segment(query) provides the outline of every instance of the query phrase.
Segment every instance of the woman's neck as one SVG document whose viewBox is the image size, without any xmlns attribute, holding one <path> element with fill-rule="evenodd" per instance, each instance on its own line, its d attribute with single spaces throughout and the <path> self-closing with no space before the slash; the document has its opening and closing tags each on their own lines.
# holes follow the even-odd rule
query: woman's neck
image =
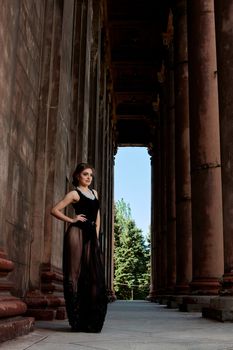
<svg viewBox="0 0 233 350">
<path fill-rule="evenodd" d="M 76 186 L 81 190 L 84 191 L 84 192 L 89 190 L 89 187 L 88 186 L 78 185 L 80 186 Z"/>
</svg>

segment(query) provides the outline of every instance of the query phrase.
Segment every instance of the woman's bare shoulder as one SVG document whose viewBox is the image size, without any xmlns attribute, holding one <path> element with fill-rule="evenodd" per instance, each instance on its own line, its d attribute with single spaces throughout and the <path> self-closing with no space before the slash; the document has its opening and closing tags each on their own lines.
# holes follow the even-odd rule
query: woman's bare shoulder
<svg viewBox="0 0 233 350">
<path fill-rule="evenodd" d="M 76 190 L 72 190 L 66 194 L 66 197 L 72 199 L 74 201 L 79 201 L 80 198 L 78 192 Z"/>
</svg>

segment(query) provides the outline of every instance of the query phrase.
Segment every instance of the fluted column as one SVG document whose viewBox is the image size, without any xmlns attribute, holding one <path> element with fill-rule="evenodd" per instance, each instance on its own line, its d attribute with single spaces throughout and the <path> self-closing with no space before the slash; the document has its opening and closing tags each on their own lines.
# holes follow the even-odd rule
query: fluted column
<svg viewBox="0 0 233 350">
<path fill-rule="evenodd" d="M 233 49 L 232 45 L 233 39 L 233 19 L 232 15 L 233 11 L 233 0 L 223 1 L 215 0 L 215 11 L 216 25 L 217 47 L 218 75 L 220 120 L 221 140 L 222 179 L 223 201 L 223 218 L 224 240 L 224 258 L 225 256 L 224 266 L 223 289 L 222 293 L 233 295 L 233 222 L 232 218 L 233 208 L 233 175 L 232 171 L 233 163 L 233 124 L 232 120 L 233 102 L 233 68 L 232 64 L 233 60 Z"/>
<path fill-rule="evenodd" d="M 111 128 L 110 137 L 110 145 L 109 164 L 109 168 L 110 172 L 109 177 L 109 202 L 108 217 L 109 215 L 108 224 L 109 245 L 108 252 L 108 276 L 109 274 L 108 283 L 108 297 L 110 301 L 114 301 L 116 298 L 114 290 L 113 281 L 114 283 L 114 254 L 113 256 L 114 248 L 114 227 L 113 223 L 114 219 L 114 165 L 113 144 L 113 131 Z"/>
<path fill-rule="evenodd" d="M 112 190 L 111 181 L 112 176 L 111 173 L 112 169 L 111 158 L 111 123 L 110 125 L 111 119 L 111 98 L 110 93 L 108 93 L 106 109 L 107 109 L 106 114 L 106 158 L 105 162 L 106 162 L 105 185 L 106 197 L 105 195 L 106 207 L 105 235 L 106 245 L 106 258 L 107 256 L 106 265 L 107 283 L 108 287 L 110 296 L 111 299 L 112 289 L 111 291 L 112 281 L 112 258 L 111 254 L 112 246 L 112 229 L 111 225 L 112 217 L 112 198 L 113 194 Z"/>
<path fill-rule="evenodd" d="M 174 19 L 174 41 L 175 81 L 175 109 L 176 155 L 176 235 L 177 269 L 176 292 L 179 294 L 186 294 L 189 290 L 189 284 L 192 278 L 192 233 L 191 210 L 191 187 L 190 164 L 190 149 L 189 126 L 189 105 L 188 72 L 187 21 L 187 13 L 186 0 L 177 0 L 176 5 Z"/>
<path fill-rule="evenodd" d="M 160 125 L 160 150 L 159 148 L 160 156 L 160 172 L 159 185 L 161 189 L 160 192 L 160 202 L 159 207 L 161 223 L 160 228 L 160 239 L 161 259 L 160 264 L 161 278 L 160 293 L 162 294 L 166 293 L 167 287 L 168 257 L 167 246 L 168 248 L 167 225 L 167 165 L 167 109 L 165 104 L 167 103 L 165 86 L 163 86 L 162 103 L 163 103 L 161 112 Z"/>
<path fill-rule="evenodd" d="M 91 42 L 90 71 L 90 89 L 89 93 L 90 95 L 89 110 L 88 143 L 88 163 L 93 165 L 98 174 L 97 166 L 98 162 L 98 158 L 96 150 L 96 146 L 98 143 L 99 119 L 99 95 L 100 91 L 99 86 L 100 79 L 99 75 L 100 67 L 101 43 L 100 37 L 101 31 L 101 19 L 100 2 L 97 0 L 92 0 L 92 11 L 94 14 L 92 18 Z"/>
<path fill-rule="evenodd" d="M 161 137 L 160 124 L 160 120 L 158 120 L 157 129 L 156 127 L 155 148 L 154 155 L 155 159 L 154 164 L 155 162 L 154 173 L 153 172 L 154 180 L 154 196 L 155 196 L 153 220 L 154 220 L 153 227 L 154 225 L 154 231 L 155 239 L 154 237 L 155 259 L 156 286 L 156 292 L 157 296 L 161 292 L 164 278 L 162 266 L 163 265 L 162 256 L 162 228 L 161 230 L 162 224 L 161 197 L 162 190 L 161 181 L 162 176 L 161 171 Z"/>
<path fill-rule="evenodd" d="M 173 293 L 174 291 L 176 280 L 176 207 L 175 184 L 175 122 L 174 99 L 174 79 L 173 56 L 173 44 L 170 48 L 169 81 L 169 108 L 168 112 L 167 135 L 167 293 Z"/>
<path fill-rule="evenodd" d="M 192 219 L 193 241 L 193 279 L 191 285 L 192 290 L 200 294 L 214 294 L 218 293 L 220 285 L 219 280 L 223 273 L 223 235 L 222 212 L 221 166 L 220 153 L 218 98 L 216 55 L 215 27 L 214 10 L 214 0 L 190 0 L 188 3 L 188 36 L 189 52 L 190 124 L 191 166 L 192 194 Z"/>
<path fill-rule="evenodd" d="M 156 188 L 157 190 L 156 181 L 157 170 L 156 165 L 156 157 L 155 152 L 157 152 L 158 151 L 153 148 L 155 148 L 153 144 L 152 144 L 150 149 L 148 150 L 149 154 L 151 157 L 151 243 L 151 269 L 150 290 L 148 300 L 152 301 L 156 301 L 157 281 L 157 274 L 156 267 L 157 269 L 156 258 L 156 236 L 157 232 L 156 227 L 156 216 L 157 212 L 156 203 L 157 195 Z"/>
<path fill-rule="evenodd" d="M 90 89 L 91 83 L 90 79 L 91 65 L 91 44 L 92 40 L 91 35 L 91 29 L 93 14 L 91 0 L 78 0 L 77 5 L 80 12 L 81 10 L 81 16 L 78 31 L 80 34 L 79 41 L 79 70 L 77 87 L 78 89 L 77 110 L 78 118 L 78 130 L 77 130 L 79 137 L 77 137 L 77 162 L 88 161 L 88 142 L 89 124 L 90 110 L 89 105 L 91 101 L 90 94 Z"/>
</svg>

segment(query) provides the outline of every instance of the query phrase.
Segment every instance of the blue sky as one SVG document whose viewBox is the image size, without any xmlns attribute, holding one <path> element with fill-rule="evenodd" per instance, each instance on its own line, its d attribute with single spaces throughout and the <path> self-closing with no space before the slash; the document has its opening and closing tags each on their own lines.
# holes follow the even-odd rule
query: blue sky
<svg viewBox="0 0 233 350">
<path fill-rule="evenodd" d="M 142 147 L 119 147 L 115 158 L 114 181 L 114 192 L 115 202 L 123 198 L 125 202 L 129 204 L 131 209 L 132 217 L 136 223 L 137 227 L 141 229 L 144 235 L 148 233 L 150 224 L 151 198 L 151 177 L 150 156 L 149 156 L 146 148 Z"/>
</svg>

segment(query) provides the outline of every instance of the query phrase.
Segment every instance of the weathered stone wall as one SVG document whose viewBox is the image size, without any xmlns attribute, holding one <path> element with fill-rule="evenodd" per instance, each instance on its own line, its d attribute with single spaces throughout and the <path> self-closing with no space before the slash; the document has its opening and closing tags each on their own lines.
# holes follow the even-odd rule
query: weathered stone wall
<svg viewBox="0 0 233 350">
<path fill-rule="evenodd" d="M 0 180 L 2 216 L 1 220 L 2 234 L 1 241 L 9 258 L 15 263 L 15 268 L 10 277 L 15 283 L 15 294 L 21 295 L 27 286 L 29 269 L 32 214 L 34 175 L 34 162 L 36 142 L 36 130 L 38 114 L 39 81 L 40 75 L 40 59 L 42 40 L 42 33 L 44 1 L 23 1 L 3 1 L 1 5 L 1 52 L 4 53 L 0 61 L 1 78 L 0 87 L 1 104 L 0 109 L 2 127 L 1 128 L 1 161 L 1 173 Z"/>
<path fill-rule="evenodd" d="M 70 130 L 71 118 L 73 117 L 72 110 L 72 69 L 73 59 L 72 55 L 73 35 L 73 25 L 75 13 L 74 12 L 74 0 L 69 0 L 64 2 L 62 31 L 61 52 L 60 80 L 59 85 L 59 95 L 57 119 L 57 133 L 55 142 L 54 165 L 55 166 L 54 173 L 55 178 L 52 184 L 51 192 L 54 192 L 53 198 L 53 202 L 48 203 L 49 208 L 48 209 L 50 214 L 51 205 L 61 199 L 67 190 L 66 185 L 66 178 L 70 181 L 70 175 L 72 172 L 75 165 L 71 161 L 71 154 L 70 154 L 72 138 L 71 137 Z M 59 225 L 61 228 L 61 223 L 57 220 L 50 218 L 52 221 L 52 232 L 51 263 L 53 266 L 60 267 L 62 266 L 62 256 L 63 234 L 64 230 L 59 229 Z M 46 257 L 47 260 L 50 257 Z"/>
<path fill-rule="evenodd" d="M 1 231 L 0 240 L 2 247 L 4 244 L 6 239 L 5 230 L 5 217 L 6 213 L 5 210 L 8 169 L 9 155 L 9 149 L 8 140 L 11 122 L 11 112 L 12 90 L 14 75 L 14 71 L 11 67 L 15 65 L 16 55 L 16 51 L 17 29 L 19 17 L 19 7 L 16 2 L 11 2 L 10 7 L 5 3 L 1 4 L 0 21 L 0 47 L 1 51 L 0 70 L 0 123 L 0 156 L 1 160 L 0 167 L 0 189 L 1 193 L 0 200 L 0 217 Z"/>
<path fill-rule="evenodd" d="M 33 234 L 31 248 L 30 277 L 30 289 L 36 289 L 40 288 L 40 275 L 41 263 L 50 264 L 52 241 L 52 219 L 50 215 L 50 211 L 53 201 L 55 168 L 56 148 L 58 117 L 59 93 L 61 57 L 60 47 L 62 38 L 62 29 L 63 1 L 57 0 L 46 1 L 43 32 L 43 41 L 41 65 L 41 76 L 40 97 L 38 113 L 37 142 L 35 162 L 35 189 L 34 200 L 33 223 Z M 64 192 L 65 177 L 59 190 Z M 61 163 L 64 157 L 63 154 L 61 154 Z"/>
<path fill-rule="evenodd" d="M 102 246 L 110 251 L 105 253 L 106 263 L 109 267 L 106 276 L 110 287 L 112 277 L 111 256 L 112 232 L 111 228 L 112 218 L 112 146 L 111 101 L 107 83 L 107 71 L 106 57 L 102 49 L 102 39 L 103 13 L 100 0 L 13 0 L 2 2 L 0 17 L 0 46 L 2 54 L 0 61 L 0 154 L 1 158 L 0 171 L 1 208 L 0 215 L 1 232 L 0 247 L 15 264 L 15 269 L 8 275 L 14 286 L 13 293 L 21 297 L 25 296 L 30 310 L 35 309 L 42 298 L 46 298 L 50 292 L 62 292 L 62 256 L 63 234 L 67 226 L 62 222 L 53 218 L 50 214 L 51 207 L 64 196 L 67 191 L 71 189 L 71 176 L 77 162 L 89 160 L 97 169 L 97 179 L 94 185 L 101 197 L 102 230 L 104 231 Z"/>
</svg>

